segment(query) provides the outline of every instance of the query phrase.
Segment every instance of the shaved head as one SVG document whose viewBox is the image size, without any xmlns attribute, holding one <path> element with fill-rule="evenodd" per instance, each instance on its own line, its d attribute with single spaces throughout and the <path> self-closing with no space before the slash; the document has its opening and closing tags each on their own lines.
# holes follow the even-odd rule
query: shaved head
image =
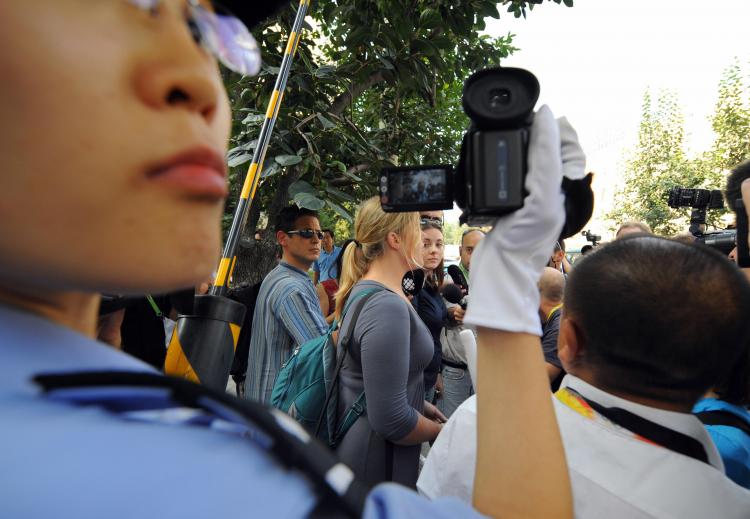
<svg viewBox="0 0 750 519">
<path fill-rule="evenodd" d="M 538 285 L 541 297 L 556 304 L 562 303 L 565 286 L 565 278 L 562 272 L 550 267 L 545 267 L 539 280 Z"/>
</svg>

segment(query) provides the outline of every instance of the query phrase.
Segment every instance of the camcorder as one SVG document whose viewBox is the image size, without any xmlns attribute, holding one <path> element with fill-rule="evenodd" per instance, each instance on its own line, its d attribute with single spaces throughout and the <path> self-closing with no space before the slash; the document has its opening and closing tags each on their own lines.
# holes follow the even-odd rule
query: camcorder
<svg viewBox="0 0 750 519">
<path fill-rule="evenodd" d="M 721 190 L 714 190 L 690 188 L 675 187 L 670 190 L 667 200 L 669 207 L 676 208 L 688 207 L 692 208 L 690 219 L 689 232 L 695 237 L 695 241 L 702 243 L 718 250 L 727 256 L 735 246 L 737 231 L 732 229 L 706 232 L 706 221 L 707 211 L 713 209 L 720 209 L 724 207 L 724 202 Z"/>
<path fill-rule="evenodd" d="M 471 120 L 470 127 L 463 137 L 458 165 L 429 165 L 386 168 L 382 170 L 378 185 L 383 210 L 387 212 L 442 210 L 452 209 L 454 201 L 463 211 L 460 222 L 476 226 L 489 225 L 497 218 L 522 208 L 527 193 L 524 188 L 527 169 L 527 154 L 534 107 L 539 97 L 540 87 L 538 80 L 531 72 L 517 68 L 496 67 L 479 71 L 471 75 L 465 82 L 462 97 L 463 110 Z M 579 232 L 591 216 L 593 209 L 593 194 L 590 174 L 583 179 L 574 181 L 565 178 L 562 187 L 566 195 L 566 223 L 561 237 L 567 237 Z"/>
<path fill-rule="evenodd" d="M 594 234 L 589 230 L 581 232 L 581 235 L 585 237 L 587 241 L 591 243 L 593 247 L 597 247 L 602 238 L 601 239 L 601 235 L 598 235 Z"/>
</svg>

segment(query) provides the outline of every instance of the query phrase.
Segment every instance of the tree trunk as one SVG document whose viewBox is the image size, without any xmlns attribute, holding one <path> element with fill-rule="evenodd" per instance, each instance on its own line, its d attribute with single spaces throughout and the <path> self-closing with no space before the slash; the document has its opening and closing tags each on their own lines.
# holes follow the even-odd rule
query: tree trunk
<svg viewBox="0 0 750 519">
<path fill-rule="evenodd" d="M 275 230 L 276 217 L 282 209 L 289 204 L 288 188 L 300 177 L 300 171 L 296 168 L 287 168 L 284 174 L 279 177 L 271 203 L 267 209 L 268 220 L 266 231 L 261 240 L 254 240 L 257 225 L 260 215 L 260 203 L 256 200 L 251 209 L 237 253 L 237 259 L 233 274 L 232 286 L 252 285 L 261 281 L 277 264 L 277 259 L 280 255 L 279 247 L 276 242 Z M 258 189 L 263 189 L 262 184 Z"/>
</svg>

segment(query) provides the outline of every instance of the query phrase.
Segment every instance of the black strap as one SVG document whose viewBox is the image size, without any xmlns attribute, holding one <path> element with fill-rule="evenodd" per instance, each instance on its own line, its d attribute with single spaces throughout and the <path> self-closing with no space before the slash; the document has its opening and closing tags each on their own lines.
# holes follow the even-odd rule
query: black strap
<svg viewBox="0 0 750 519">
<path fill-rule="evenodd" d="M 172 398 L 182 405 L 203 410 L 212 415 L 216 414 L 217 403 L 269 436 L 273 441 L 269 448 L 270 454 L 285 466 L 299 471 L 311 481 L 320 493 L 324 502 L 330 503 L 331 507 L 342 511 L 349 517 L 362 517 L 370 486 L 354 478 L 345 489 L 335 489 L 326 477 L 331 469 L 341 462 L 325 447 L 298 427 L 297 423 L 283 425 L 282 420 L 293 420 L 280 412 L 248 400 L 240 400 L 227 394 L 183 379 L 154 374 L 116 371 L 103 371 L 62 374 L 39 374 L 32 379 L 47 392 L 64 389 L 116 386 L 162 388 L 170 388 Z"/>
<path fill-rule="evenodd" d="M 707 453 L 702 443 L 692 437 L 660 425 L 620 408 L 614 407 L 606 407 L 582 396 L 576 392 L 576 394 L 598 413 L 616 424 L 665 448 L 703 462 L 709 464 Z M 571 387 L 566 389 L 571 392 Z"/>
<path fill-rule="evenodd" d="M 393 481 L 393 472 L 394 444 L 390 441 L 384 438 L 385 444 L 385 481 L 389 482 Z"/>
<path fill-rule="evenodd" d="M 720 425 L 733 427 L 742 431 L 748 435 L 750 435 L 750 425 L 739 417 L 728 411 L 716 410 L 711 411 L 706 411 L 695 413 L 696 417 L 705 425 Z"/>
<path fill-rule="evenodd" d="M 338 380 L 348 349 L 349 342 L 357 320 L 367 301 L 373 296 L 381 291 L 381 289 L 374 289 L 360 297 L 351 305 L 355 308 L 351 319 L 348 324 L 347 333 L 342 336 L 343 327 L 339 328 L 339 348 L 342 352 L 337 362 L 333 377 L 331 381 L 331 385 L 328 389 L 324 403 L 315 431 L 315 435 L 318 436 L 323 423 L 327 418 L 329 403 L 335 391 L 338 391 Z M 343 326 L 343 320 L 348 309 L 346 306 L 341 316 L 341 322 Z M 330 440 L 340 440 L 340 438 L 336 439 L 330 437 Z M 330 433 L 335 433 L 333 429 Z"/>
<path fill-rule="evenodd" d="M 443 357 L 441 360 L 441 364 L 450 367 L 457 369 L 467 370 L 468 368 L 467 364 L 462 362 L 455 362 L 450 360 Z"/>
</svg>

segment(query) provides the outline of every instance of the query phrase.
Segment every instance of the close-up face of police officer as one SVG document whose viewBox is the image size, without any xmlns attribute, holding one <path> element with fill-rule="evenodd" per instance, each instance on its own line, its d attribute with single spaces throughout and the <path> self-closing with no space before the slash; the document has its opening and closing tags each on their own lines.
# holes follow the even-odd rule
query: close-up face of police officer
<svg viewBox="0 0 750 519">
<path fill-rule="evenodd" d="M 209 2 L 189 0 L 37 0 L 33 2 L 11 0 L 0 2 L 0 122 L 0 167 L 3 177 L 0 206 L 0 298 L 21 305 L 59 306 L 57 291 L 158 292 L 196 284 L 215 268 L 220 245 L 219 221 L 227 191 L 225 156 L 230 129 L 229 105 L 219 72 L 218 61 L 241 74 L 257 74 L 261 56 L 247 29 L 273 11 L 281 2 L 247 2 L 256 12 L 236 1 L 243 20 L 219 14 Z"/>
</svg>

